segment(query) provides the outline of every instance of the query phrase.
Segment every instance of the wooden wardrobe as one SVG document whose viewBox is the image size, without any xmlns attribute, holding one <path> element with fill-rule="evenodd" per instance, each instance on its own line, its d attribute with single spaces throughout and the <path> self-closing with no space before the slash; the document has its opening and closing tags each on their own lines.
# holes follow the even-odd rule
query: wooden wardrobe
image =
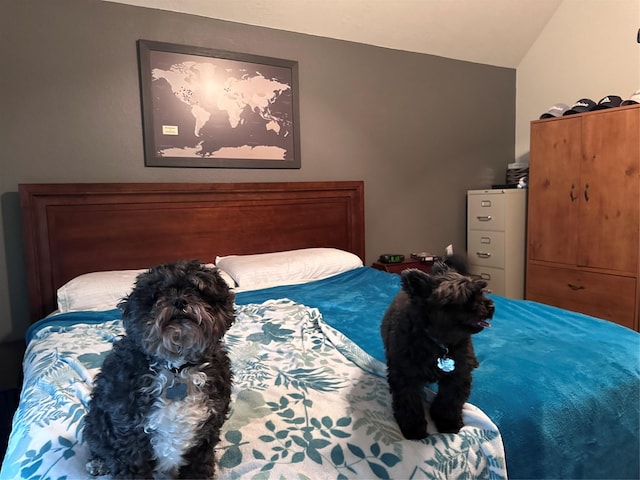
<svg viewBox="0 0 640 480">
<path fill-rule="evenodd" d="M 638 331 L 640 173 L 640 104 L 531 122 L 531 132 L 527 237 L 526 298 L 613 321 Z"/>
</svg>

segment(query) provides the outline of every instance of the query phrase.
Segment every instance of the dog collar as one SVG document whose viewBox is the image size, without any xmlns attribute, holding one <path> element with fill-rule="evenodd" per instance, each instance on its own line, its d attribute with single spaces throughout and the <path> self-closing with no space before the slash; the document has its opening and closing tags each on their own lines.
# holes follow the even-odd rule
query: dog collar
<svg viewBox="0 0 640 480">
<path fill-rule="evenodd" d="M 453 358 L 448 357 L 449 350 L 448 347 L 440 342 L 427 331 L 425 332 L 427 337 L 439 347 L 442 351 L 442 355 L 436 359 L 436 365 L 439 369 L 445 373 L 449 373 L 455 370 L 455 362 Z"/>
<path fill-rule="evenodd" d="M 167 367 L 167 369 L 175 375 L 179 374 L 180 373 L 185 369 L 187 368 L 196 366 L 196 364 L 194 363 L 185 363 L 178 367 Z"/>
<path fill-rule="evenodd" d="M 187 362 L 176 366 L 171 362 L 164 360 L 159 359 L 158 357 L 152 356 L 147 356 L 149 367 L 152 371 L 157 371 L 157 369 L 163 369 L 175 374 L 182 372 L 186 368 L 197 366 L 198 364 L 191 362 Z"/>
</svg>

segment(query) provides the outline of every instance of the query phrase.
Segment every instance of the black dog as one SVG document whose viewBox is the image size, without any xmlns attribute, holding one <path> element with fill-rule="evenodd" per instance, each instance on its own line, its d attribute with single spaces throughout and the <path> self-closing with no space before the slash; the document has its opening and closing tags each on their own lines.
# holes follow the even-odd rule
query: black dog
<svg viewBox="0 0 640 480">
<path fill-rule="evenodd" d="M 155 267 L 139 275 L 132 293 L 119 304 L 126 335 L 115 343 L 96 378 L 84 427 L 84 438 L 92 454 L 86 468 L 91 475 L 111 474 L 112 478 L 152 478 L 156 477 L 213 478 L 215 473 L 214 447 L 219 440 L 219 432 L 228 414 L 232 383 L 230 361 L 221 340 L 234 321 L 234 296 L 215 268 L 208 268 L 196 261 L 182 261 Z"/>
<path fill-rule="evenodd" d="M 491 325 L 486 321 L 493 316 L 494 308 L 493 302 L 485 296 L 487 282 L 469 277 L 465 256 L 452 256 L 443 262 L 436 262 L 429 274 L 413 269 L 403 271 L 401 275 L 402 288 L 390 305 L 382 320 L 381 332 L 386 354 L 388 382 L 392 398 L 392 409 L 402 433 L 408 439 L 422 439 L 428 435 L 422 396 L 423 385 L 427 382 L 438 382 L 438 392 L 430 408 L 431 417 L 440 433 L 457 433 L 463 425 L 462 409 L 471 392 L 472 370 L 478 366 L 470 336 Z"/>
</svg>

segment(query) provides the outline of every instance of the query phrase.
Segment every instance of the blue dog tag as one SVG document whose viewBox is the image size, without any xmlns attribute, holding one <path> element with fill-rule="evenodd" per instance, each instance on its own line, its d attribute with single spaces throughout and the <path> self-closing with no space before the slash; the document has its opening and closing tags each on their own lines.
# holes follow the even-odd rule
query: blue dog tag
<svg viewBox="0 0 640 480">
<path fill-rule="evenodd" d="M 437 361 L 437 367 L 444 372 L 447 373 L 451 372 L 455 370 L 455 362 L 452 358 L 444 357 L 442 358 L 438 358 Z"/>
<path fill-rule="evenodd" d="M 167 388 L 165 392 L 165 398 L 168 400 L 178 401 L 186 398 L 187 394 L 187 385 L 184 383 L 175 383 L 175 384 Z"/>
</svg>

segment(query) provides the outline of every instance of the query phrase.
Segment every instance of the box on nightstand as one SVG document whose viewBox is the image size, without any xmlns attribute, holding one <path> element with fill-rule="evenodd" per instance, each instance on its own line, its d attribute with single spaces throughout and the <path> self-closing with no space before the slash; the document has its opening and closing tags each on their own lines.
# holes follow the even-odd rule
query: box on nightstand
<svg viewBox="0 0 640 480">
<path fill-rule="evenodd" d="M 418 269 L 425 272 L 425 273 L 429 273 L 433 264 L 433 261 L 421 261 L 416 259 L 410 258 L 405 257 L 404 261 L 397 263 L 391 263 L 373 262 L 372 267 L 389 273 L 393 273 L 400 274 L 404 270 L 412 268 Z"/>
</svg>

